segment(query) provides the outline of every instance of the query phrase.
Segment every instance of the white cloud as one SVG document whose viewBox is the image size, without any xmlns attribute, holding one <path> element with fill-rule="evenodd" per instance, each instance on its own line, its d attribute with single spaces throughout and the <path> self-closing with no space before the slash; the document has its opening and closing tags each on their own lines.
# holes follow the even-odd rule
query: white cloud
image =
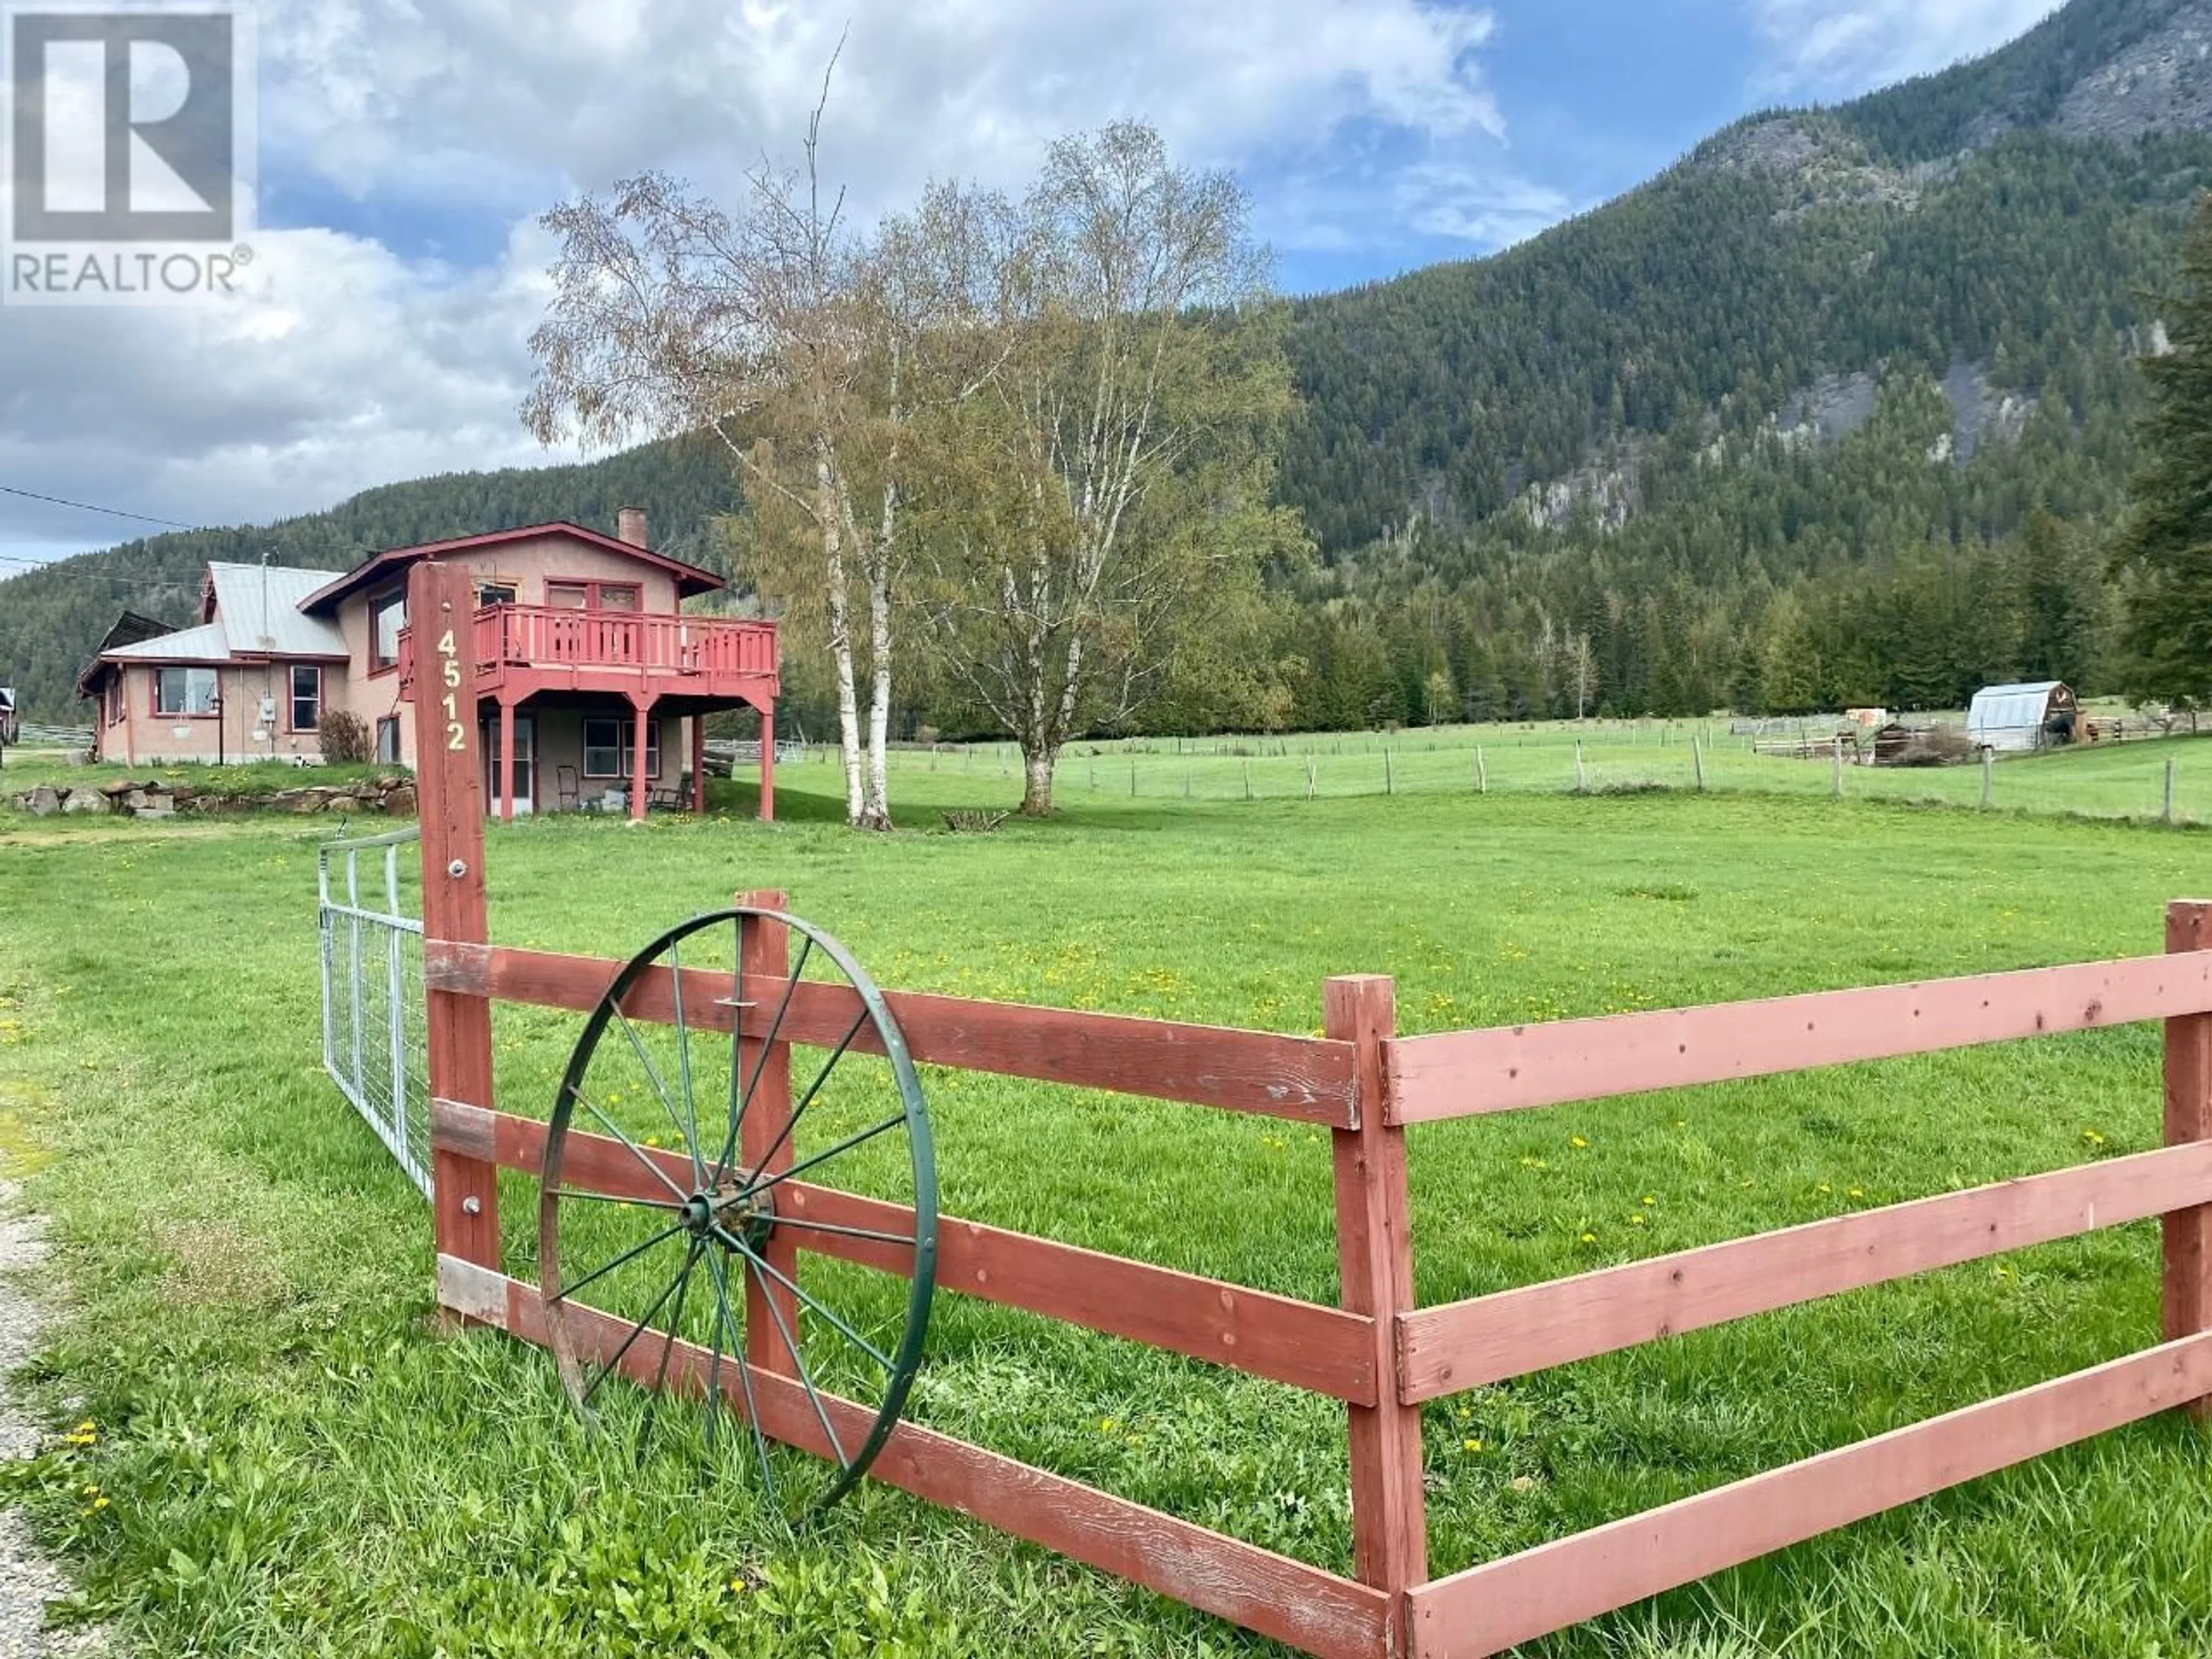
<svg viewBox="0 0 2212 1659">
<path fill-rule="evenodd" d="M 1262 148 L 1323 142 L 1340 122 L 1368 118 L 1425 136 L 1503 132 L 1502 118 L 1473 57 L 1493 28 L 1490 14 L 1431 0 L 1279 0 L 1256 6 L 1192 5 L 1188 0 L 1098 0 L 1043 6 L 1029 0 L 856 0 L 846 9 L 738 0 L 487 0 L 420 9 L 411 0 L 323 0 L 264 15 L 263 53 L 279 89 L 263 104 L 270 140 L 355 191 L 410 186 L 421 179 L 426 148 L 524 172 L 552 171 L 587 187 L 650 165 L 690 171 L 705 185 L 767 150 L 794 149 L 841 34 L 846 39 L 825 130 L 824 159 L 869 207 L 904 198 L 932 174 L 1011 183 L 1054 136 L 1123 114 L 1155 121 L 1181 154 L 1231 164 Z"/>
<path fill-rule="evenodd" d="M 1751 19 L 1765 52 L 1761 89 L 1776 95 L 1833 97 L 1850 95 L 1986 52 L 2022 33 L 2055 9 L 2054 0 L 1747 0 Z"/>
<path fill-rule="evenodd" d="M 863 219 L 907 199 L 932 175 L 1018 183 L 1054 137 L 1127 114 L 1153 120 L 1183 161 L 1245 169 L 1302 209 L 1265 215 L 1263 230 L 1320 246 L 1353 225 L 1491 240 L 1521 233 L 1547 209 L 1543 194 L 1507 179 L 1485 190 L 1480 157 L 1501 155 L 1505 125 L 1477 58 L 1494 27 L 1489 12 L 1449 0 L 1276 0 L 1243 8 L 1170 0 L 857 0 L 836 9 L 781 0 L 262 0 L 258 19 L 262 185 L 299 200 L 334 191 L 426 243 L 454 223 L 498 227 L 506 246 L 488 269 L 459 272 L 334 230 L 259 233 L 251 294 L 235 304 L 152 311 L 0 308 L 0 483 L 198 523 L 253 522 L 330 504 L 362 488 L 432 471 L 550 459 L 523 435 L 514 412 L 531 372 L 523 342 L 544 301 L 535 214 L 564 196 L 650 167 L 677 172 L 715 191 L 763 153 L 793 154 L 842 33 L 847 37 L 824 130 L 823 163 Z M 0 499 L 0 553 L 116 540 L 135 529 Z M 1346 155 L 1464 156 L 1457 169 L 1347 190 Z"/>
<path fill-rule="evenodd" d="M 544 249 L 534 230 L 516 234 L 498 264 L 463 276 L 404 264 L 377 244 L 321 230 L 261 234 L 242 295 L 233 301 L 150 309 L 117 307 L 0 311 L 0 483 L 193 524 L 256 522 L 323 507 L 370 484 L 435 471 L 531 464 L 550 458 L 521 432 L 514 412 L 529 367 L 521 341 L 542 307 Z M 104 544 L 154 530 L 0 496 L 0 552 Z"/>
</svg>

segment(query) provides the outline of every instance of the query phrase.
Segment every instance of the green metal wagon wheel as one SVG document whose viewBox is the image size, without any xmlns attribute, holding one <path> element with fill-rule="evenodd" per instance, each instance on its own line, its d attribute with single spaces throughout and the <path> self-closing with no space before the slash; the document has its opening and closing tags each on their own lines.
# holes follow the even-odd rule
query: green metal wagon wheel
<svg viewBox="0 0 2212 1659">
<path fill-rule="evenodd" d="M 549 1124 L 541 1179 L 538 1261 L 550 1342 L 571 1399 L 590 1417 L 616 1373 L 649 1383 L 636 1426 L 642 1456 L 680 1340 L 710 1356 L 677 1371 L 679 1387 L 701 1396 L 709 1456 L 725 1437 L 730 1406 L 741 1409 L 766 1492 L 786 1512 L 826 1508 L 858 1482 L 898 1422 L 920 1364 L 933 1294 L 937 1237 L 935 1169 L 925 1100 L 902 1036 L 879 990 L 838 941 L 803 920 L 775 911 L 739 907 L 698 915 L 659 935 L 623 966 L 589 1016 L 559 1089 Z M 748 1322 L 763 1313 L 763 1358 L 800 1385 L 830 1454 L 827 1463 L 775 1450 L 759 1420 L 747 1352 Z M 779 1037 L 789 1040 L 790 1112 L 749 1168 L 744 1129 Z M 858 1193 L 903 1206 L 896 1225 L 840 1224 L 798 1214 L 805 1189 L 793 1182 Z M 566 1184 L 572 1130 L 620 1143 L 621 1194 Z M 752 990 L 743 968 L 754 929 L 782 927 L 797 947 L 789 977 Z M 735 994 L 702 1007 L 701 975 L 730 975 Z M 824 1400 L 834 1394 L 873 1414 L 864 1431 Z M 789 1033 L 794 993 L 811 962 L 829 969 L 811 981 Z M 651 1022 L 624 1012 L 635 993 L 660 1004 Z M 809 1250 L 803 1273 L 791 1246 Z"/>
</svg>

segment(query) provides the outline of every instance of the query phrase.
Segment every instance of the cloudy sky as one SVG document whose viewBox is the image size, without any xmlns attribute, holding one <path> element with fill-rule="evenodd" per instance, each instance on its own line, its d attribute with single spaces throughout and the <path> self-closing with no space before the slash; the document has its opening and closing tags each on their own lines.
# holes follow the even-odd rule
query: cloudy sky
<svg viewBox="0 0 2212 1659">
<path fill-rule="evenodd" d="M 256 523 L 329 505 L 364 487 L 428 473 L 559 460 L 522 434 L 514 412 L 531 372 L 523 343 L 542 306 L 547 246 L 533 221 L 550 204 L 650 167 L 713 187 L 760 155 L 792 149 L 841 32 L 848 35 L 825 125 L 824 164 L 863 216 L 905 203 L 933 175 L 1017 184 L 1054 136 L 1128 114 L 1156 123 L 1182 159 L 1237 172 L 1288 289 L 1323 289 L 1498 249 L 1636 184 L 1734 116 L 1777 102 L 1838 98 L 1987 49 L 2033 23 L 2051 0 L 1255 0 L 1231 7 L 1174 0 L 260 0 L 258 33 L 261 193 L 251 296 L 235 303 L 148 311 L 0 307 L 0 486 L 196 524 Z M 0 495 L 0 574 L 143 532 L 131 522 Z"/>
</svg>

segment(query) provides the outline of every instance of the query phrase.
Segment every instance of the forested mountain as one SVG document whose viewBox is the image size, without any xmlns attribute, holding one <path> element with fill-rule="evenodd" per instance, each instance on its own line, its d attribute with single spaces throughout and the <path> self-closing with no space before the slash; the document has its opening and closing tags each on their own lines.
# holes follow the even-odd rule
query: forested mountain
<svg viewBox="0 0 2212 1659">
<path fill-rule="evenodd" d="M 1290 343 L 1306 407 L 1282 461 L 1280 493 L 1304 514 L 1321 557 L 1283 580 L 1252 707 L 1180 705 L 1159 718 L 1355 725 L 1480 715 L 1955 702 L 1986 678 L 2047 672 L 2099 690 L 2116 679 L 2101 550 L 2134 462 L 2139 355 L 2163 349 L 2162 307 L 2192 201 L 2212 180 L 2212 0 L 2078 0 L 1987 58 L 1830 109 L 1768 112 L 1734 125 L 1633 193 L 1500 255 L 1297 303 Z M 605 524 L 626 501 L 648 505 L 663 544 L 701 556 L 735 492 L 725 462 L 696 446 L 637 451 L 591 467 L 436 478 L 370 492 L 332 511 L 264 530 L 155 538 L 0 584 L 0 678 L 14 673 L 35 717 L 67 717 L 69 677 L 121 605 L 177 614 L 198 566 L 213 556 L 339 566 L 374 547 L 555 516 Z M 912 684 L 905 721 L 958 726 L 961 715 Z"/>
</svg>

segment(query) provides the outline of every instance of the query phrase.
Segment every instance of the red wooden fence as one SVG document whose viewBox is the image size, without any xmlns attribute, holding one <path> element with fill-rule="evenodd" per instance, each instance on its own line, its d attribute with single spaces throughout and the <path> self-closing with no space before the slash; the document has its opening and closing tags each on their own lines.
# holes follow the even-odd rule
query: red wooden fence
<svg viewBox="0 0 2212 1659">
<path fill-rule="evenodd" d="M 950 1217 L 940 1221 L 939 1285 L 1341 1399 L 1348 1412 L 1354 1576 L 1301 1563 L 915 1425 L 899 1426 L 871 1475 L 1327 1659 L 1474 1659 L 2161 1410 L 2212 1402 L 2212 902 L 2170 907 L 2165 956 L 1522 1027 L 1396 1038 L 1390 981 L 1357 975 L 1325 983 L 1323 1037 L 1304 1038 L 911 993 L 888 999 L 919 1060 L 1323 1125 L 1332 1132 L 1342 1305 L 1330 1308 Z M 1414 1303 L 1404 1125 L 2148 1020 L 2166 1022 L 2165 1147 L 1425 1309 Z M 2164 1341 L 2132 1356 L 1960 1410 L 1431 1582 L 1423 1516 L 1420 1407 L 1444 1395 L 1757 1313 L 2154 1215 L 2164 1217 Z M 438 697 L 418 696 L 431 1077 L 439 1300 L 452 1315 L 544 1341 L 538 1289 L 500 1272 L 495 1171 L 538 1168 L 544 1125 L 491 1109 L 489 1007 L 493 999 L 583 1011 L 605 989 L 619 963 L 488 945 L 474 720 L 447 726 Z M 410 596 L 430 684 L 473 684 L 467 574 L 421 566 Z M 830 1448 L 786 1361 L 764 1352 L 723 1371 L 731 1409 L 743 1412 L 749 1382 L 764 1433 L 821 1454 Z M 738 1011 L 731 976 L 685 971 L 684 1006 L 763 1036 L 785 965 L 765 939 Z M 660 1191 L 620 1143 L 571 1133 L 563 1175 L 570 1187 L 638 1197 Z M 801 981 L 776 1048 L 834 1042 L 851 1024 L 851 992 Z M 907 1212 L 884 1202 L 795 1181 L 783 1189 L 799 1212 L 842 1225 L 897 1233 Z M 901 1253 L 849 1235 L 803 1233 L 802 1248 L 898 1273 Z M 665 972 L 641 985 L 624 1005 L 631 1018 L 670 1018 L 675 987 Z M 705 1389 L 707 1356 L 678 1344 L 671 1386 Z M 628 1326 L 574 1307 L 569 1315 L 611 1355 Z M 848 1440 L 863 1431 L 863 1408 L 831 1400 Z M 653 1380 L 641 1346 L 624 1363 L 639 1382 Z"/>
</svg>

